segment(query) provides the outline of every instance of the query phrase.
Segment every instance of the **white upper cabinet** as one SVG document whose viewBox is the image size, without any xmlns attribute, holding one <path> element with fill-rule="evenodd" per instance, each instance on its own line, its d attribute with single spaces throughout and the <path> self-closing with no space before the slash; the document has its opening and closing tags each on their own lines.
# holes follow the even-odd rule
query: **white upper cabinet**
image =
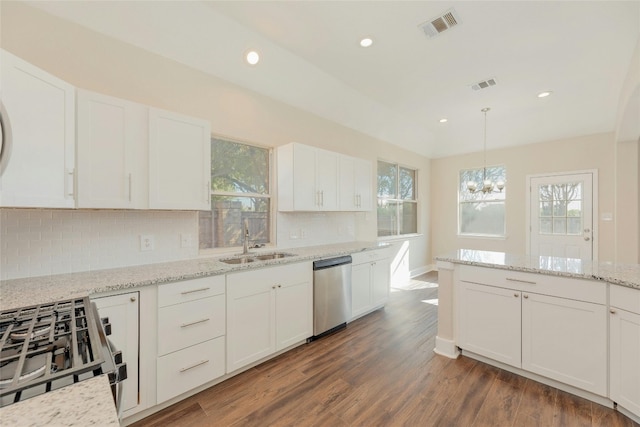
<svg viewBox="0 0 640 427">
<path fill-rule="evenodd" d="M 77 91 L 77 150 L 78 192 L 77 207 L 82 208 L 113 208 L 136 209 L 147 208 L 148 202 L 148 107 L 121 99 L 82 90 Z"/>
<path fill-rule="evenodd" d="M 372 197 L 372 166 L 370 161 L 347 156 L 340 156 L 339 167 L 339 209 L 343 211 L 368 211 L 372 209 L 371 205 Z"/>
<path fill-rule="evenodd" d="M 150 108 L 149 113 L 149 208 L 154 209 L 198 210 L 210 210 L 211 163 L 210 124 L 207 120 L 198 119 L 159 109 Z"/>
<path fill-rule="evenodd" d="M 338 154 L 328 151 L 296 143 L 278 147 L 278 207 L 280 211 L 337 211 Z"/>
<path fill-rule="evenodd" d="M 75 87 L 3 50 L 1 54 L 0 95 L 8 117 L 12 133 L 11 156 L 6 169 L 0 179 L 0 206 L 24 207 L 73 208 L 75 204 L 74 176 L 75 172 Z"/>
<path fill-rule="evenodd" d="M 371 179 L 372 175 L 371 163 L 365 160 L 354 158 L 329 151 L 296 143 L 291 143 L 277 148 L 278 193 L 278 210 L 283 211 L 362 211 L 371 209 L 372 191 Z"/>
</svg>

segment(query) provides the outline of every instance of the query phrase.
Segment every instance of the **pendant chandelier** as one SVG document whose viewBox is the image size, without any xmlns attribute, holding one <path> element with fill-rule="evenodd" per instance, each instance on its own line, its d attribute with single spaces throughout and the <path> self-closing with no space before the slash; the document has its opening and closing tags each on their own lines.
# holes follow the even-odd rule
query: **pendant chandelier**
<svg viewBox="0 0 640 427">
<path fill-rule="evenodd" d="M 492 192 L 496 190 L 501 193 L 505 186 L 505 181 L 499 180 L 494 183 L 491 179 L 487 178 L 486 169 L 486 145 L 487 123 L 487 112 L 491 110 L 488 106 L 480 110 L 484 113 L 484 156 L 483 171 L 482 186 L 473 181 L 467 181 L 467 188 L 471 193 L 475 193 L 477 191 L 482 191 L 483 193 L 487 193 Z"/>
</svg>

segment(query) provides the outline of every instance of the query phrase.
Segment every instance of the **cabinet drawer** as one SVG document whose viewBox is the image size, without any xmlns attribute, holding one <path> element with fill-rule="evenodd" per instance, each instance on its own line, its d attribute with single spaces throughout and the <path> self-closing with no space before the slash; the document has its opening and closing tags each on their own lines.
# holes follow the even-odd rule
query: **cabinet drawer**
<svg viewBox="0 0 640 427">
<path fill-rule="evenodd" d="M 157 358 L 157 403 L 163 402 L 224 375 L 225 371 L 225 341 L 223 336 L 162 357 Z"/>
<path fill-rule="evenodd" d="M 269 288 L 275 284 L 279 284 L 283 286 L 293 284 L 312 281 L 312 274 L 313 272 L 311 263 L 305 262 L 260 269 L 244 271 L 227 275 L 227 283 L 229 287 L 229 293 L 235 296 L 250 295 L 263 290 Z"/>
<path fill-rule="evenodd" d="M 371 250 L 359 252 L 351 254 L 352 258 L 352 264 L 356 265 L 359 264 L 371 262 L 381 260 L 389 257 L 387 249 L 379 249 L 377 250 Z"/>
<path fill-rule="evenodd" d="M 458 279 L 464 282 L 481 284 L 547 295 L 606 305 L 607 297 L 606 284 L 597 281 L 541 274 L 464 265 L 460 265 Z"/>
<path fill-rule="evenodd" d="M 224 335 L 226 330 L 225 295 L 216 296 L 160 308 L 158 312 L 158 355 L 164 355 L 207 340 Z"/>
<path fill-rule="evenodd" d="M 215 295 L 224 294 L 225 290 L 225 275 L 213 276 L 183 281 L 160 285 L 158 288 L 158 306 L 163 307 L 203 298 L 210 297 Z"/>
<path fill-rule="evenodd" d="M 635 289 L 619 285 L 610 284 L 610 305 L 633 313 L 640 314 L 640 289 Z"/>
</svg>

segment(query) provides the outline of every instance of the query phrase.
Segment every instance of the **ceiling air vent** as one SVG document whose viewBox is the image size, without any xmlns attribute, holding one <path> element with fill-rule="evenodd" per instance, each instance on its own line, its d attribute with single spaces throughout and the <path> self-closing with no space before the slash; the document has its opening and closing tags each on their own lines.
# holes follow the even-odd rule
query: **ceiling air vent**
<svg viewBox="0 0 640 427">
<path fill-rule="evenodd" d="M 461 22 L 458 13 L 452 8 L 447 11 L 443 14 L 424 23 L 419 25 L 419 26 L 424 32 L 427 37 L 432 38 L 453 27 L 457 25 Z"/>
<path fill-rule="evenodd" d="M 475 91 L 493 86 L 495 86 L 497 83 L 495 78 L 491 78 L 473 84 L 472 83 L 471 88 Z"/>
</svg>

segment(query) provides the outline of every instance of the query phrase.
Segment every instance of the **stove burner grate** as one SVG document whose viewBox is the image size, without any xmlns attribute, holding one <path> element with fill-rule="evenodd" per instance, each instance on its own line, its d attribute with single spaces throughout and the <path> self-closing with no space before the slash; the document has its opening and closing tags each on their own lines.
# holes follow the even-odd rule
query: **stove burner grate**
<svg viewBox="0 0 640 427">
<path fill-rule="evenodd" d="M 21 392 L 26 389 L 44 384 L 49 391 L 53 382 L 64 377 L 73 376 L 73 381 L 77 383 L 80 375 L 91 371 L 97 374 L 101 373 L 101 365 L 104 361 L 96 316 L 88 297 L 38 305 L 14 310 L 0 312 L 0 397 L 15 394 L 15 401 L 20 400 Z"/>
</svg>

